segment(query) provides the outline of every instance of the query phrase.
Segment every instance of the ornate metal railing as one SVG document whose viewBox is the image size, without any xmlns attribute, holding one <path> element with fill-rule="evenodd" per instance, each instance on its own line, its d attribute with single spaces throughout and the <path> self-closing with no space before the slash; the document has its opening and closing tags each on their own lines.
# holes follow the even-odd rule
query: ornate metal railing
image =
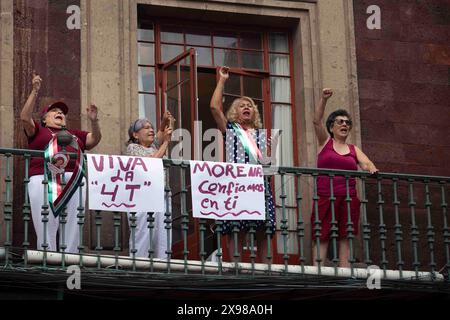
<svg viewBox="0 0 450 320">
<path fill-rule="evenodd" d="M 272 186 L 276 200 L 278 223 L 276 234 L 272 237 L 269 222 L 265 226 L 266 248 L 264 257 L 258 257 L 255 226 L 250 225 L 246 250 L 241 252 L 237 247 L 239 230 L 235 227 L 231 235 L 234 246 L 233 254 L 227 254 L 226 242 L 222 233 L 222 222 L 191 218 L 190 211 L 189 161 L 163 160 L 166 171 L 177 170 L 179 178 L 176 184 L 167 183 L 165 190 L 168 210 L 163 214 L 168 246 L 165 257 L 155 258 L 151 242 L 147 258 L 136 257 L 134 245 L 136 226 L 135 212 L 128 219 L 120 212 L 89 211 L 81 200 L 77 209 L 77 216 L 80 233 L 78 252 L 65 252 L 64 227 L 67 213 L 63 212 L 59 221 L 61 236 L 58 252 L 48 252 L 45 242 L 38 251 L 33 240 L 30 203 L 28 198 L 29 166 L 31 157 L 42 157 L 44 152 L 38 151 L 0 148 L 0 202 L 1 206 L 0 225 L 0 264 L 5 268 L 55 268 L 64 269 L 73 264 L 85 268 L 108 269 L 112 272 L 131 272 L 140 271 L 170 274 L 212 274 L 222 276 L 282 276 L 288 274 L 334 276 L 353 278 L 367 278 L 370 272 L 367 267 L 378 266 L 382 277 L 388 279 L 422 279 L 450 283 L 450 233 L 447 204 L 450 177 L 384 173 L 373 175 L 359 171 L 326 170 L 314 168 L 286 167 L 270 168 L 273 174 L 265 176 L 266 186 Z M 340 268 L 338 225 L 334 211 L 333 179 L 339 176 L 345 177 L 348 219 L 345 232 L 349 247 L 348 268 Z M 318 214 L 317 178 L 324 175 L 330 178 L 331 230 L 328 259 L 320 259 L 320 244 L 323 227 Z M 360 233 L 356 235 L 350 212 L 349 182 L 356 177 L 360 202 Z M 48 201 L 41 207 L 42 222 L 46 225 L 50 212 Z M 149 234 L 155 233 L 155 213 L 148 212 Z M 128 233 L 131 238 L 132 248 L 128 247 Z M 105 236 L 111 245 L 105 248 Z M 44 178 L 44 186 L 49 182 Z M 317 252 L 315 260 L 313 250 Z"/>
</svg>

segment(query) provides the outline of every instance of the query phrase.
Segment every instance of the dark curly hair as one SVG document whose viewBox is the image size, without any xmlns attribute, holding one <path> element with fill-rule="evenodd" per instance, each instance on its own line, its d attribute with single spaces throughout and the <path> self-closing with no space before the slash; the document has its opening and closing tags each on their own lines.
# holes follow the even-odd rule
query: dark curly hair
<svg viewBox="0 0 450 320">
<path fill-rule="evenodd" d="M 326 122 L 326 128 L 332 139 L 334 136 L 331 130 L 331 128 L 335 120 L 338 116 L 342 116 L 346 117 L 350 120 L 352 120 L 350 115 L 346 110 L 342 109 L 338 109 L 330 114 L 327 119 Z"/>
</svg>

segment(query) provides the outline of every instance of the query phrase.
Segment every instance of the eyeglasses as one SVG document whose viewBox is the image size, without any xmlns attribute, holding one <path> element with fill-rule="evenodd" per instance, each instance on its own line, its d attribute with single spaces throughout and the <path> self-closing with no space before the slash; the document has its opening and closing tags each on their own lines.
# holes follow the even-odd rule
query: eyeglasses
<svg viewBox="0 0 450 320">
<path fill-rule="evenodd" d="M 352 126 L 352 121 L 348 119 L 335 119 L 335 123 L 339 125 L 343 125 L 344 123 L 348 126 Z"/>
</svg>

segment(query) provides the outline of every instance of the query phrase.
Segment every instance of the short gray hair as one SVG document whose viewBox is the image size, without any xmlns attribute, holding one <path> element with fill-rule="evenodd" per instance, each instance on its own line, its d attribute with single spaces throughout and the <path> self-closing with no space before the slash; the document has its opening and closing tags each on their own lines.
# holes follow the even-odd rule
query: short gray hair
<svg viewBox="0 0 450 320">
<path fill-rule="evenodd" d="M 137 138 L 136 140 L 133 134 L 138 131 L 140 130 L 148 123 L 153 127 L 152 123 L 146 118 L 140 118 L 131 123 L 129 128 L 128 131 L 129 137 L 128 144 L 133 143 L 137 143 Z"/>
</svg>

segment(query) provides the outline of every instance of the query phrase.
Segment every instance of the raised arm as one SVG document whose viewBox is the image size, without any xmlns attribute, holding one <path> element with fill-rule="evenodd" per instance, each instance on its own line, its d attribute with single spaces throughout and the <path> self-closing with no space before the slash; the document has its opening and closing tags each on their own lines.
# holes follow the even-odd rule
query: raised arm
<svg viewBox="0 0 450 320">
<path fill-rule="evenodd" d="M 25 132 L 28 137 L 32 137 L 35 133 L 35 127 L 34 122 L 32 118 L 32 115 L 37 96 L 40 89 L 42 80 L 38 74 L 36 74 L 34 70 L 33 73 L 32 86 L 33 88 L 30 94 L 21 111 L 20 116 Z"/>
<path fill-rule="evenodd" d="M 323 118 L 326 105 L 328 99 L 332 96 L 333 92 L 332 89 L 328 88 L 324 88 L 322 92 L 322 95 L 318 104 L 315 109 L 314 117 L 313 121 L 317 138 L 318 138 L 319 146 L 323 146 L 326 142 L 328 138 L 328 136 L 327 131 L 323 122 Z"/>
<path fill-rule="evenodd" d="M 221 104 L 223 96 L 223 91 L 226 80 L 229 78 L 228 67 L 221 67 L 219 70 L 220 77 L 210 102 L 210 106 L 213 117 L 218 127 L 222 132 L 226 131 L 227 120 L 221 109 Z"/>
<path fill-rule="evenodd" d="M 161 122 L 160 128 L 157 133 L 156 136 L 157 141 L 160 146 L 164 143 L 166 137 L 165 134 L 165 128 L 170 127 L 173 131 L 174 127 L 174 122 L 176 121 L 169 111 L 167 111 L 163 114 L 163 118 Z"/>
<path fill-rule="evenodd" d="M 378 172 L 378 170 L 375 166 L 373 162 L 362 152 L 362 150 L 355 146 L 356 153 L 359 166 L 361 167 L 361 169 L 368 171 L 373 174 L 373 173 Z"/>
<path fill-rule="evenodd" d="M 171 137 L 173 130 L 172 126 L 169 124 L 164 128 L 163 135 L 163 140 L 159 148 L 151 157 L 156 158 L 162 158 L 166 153 L 168 147 L 171 140 Z"/>
<path fill-rule="evenodd" d="M 87 114 L 89 121 L 90 119 L 92 131 L 88 133 L 88 134 L 86 138 L 86 149 L 89 150 L 95 147 L 100 141 L 102 137 L 98 118 L 98 109 L 95 105 L 91 104 L 87 109 Z"/>
</svg>

